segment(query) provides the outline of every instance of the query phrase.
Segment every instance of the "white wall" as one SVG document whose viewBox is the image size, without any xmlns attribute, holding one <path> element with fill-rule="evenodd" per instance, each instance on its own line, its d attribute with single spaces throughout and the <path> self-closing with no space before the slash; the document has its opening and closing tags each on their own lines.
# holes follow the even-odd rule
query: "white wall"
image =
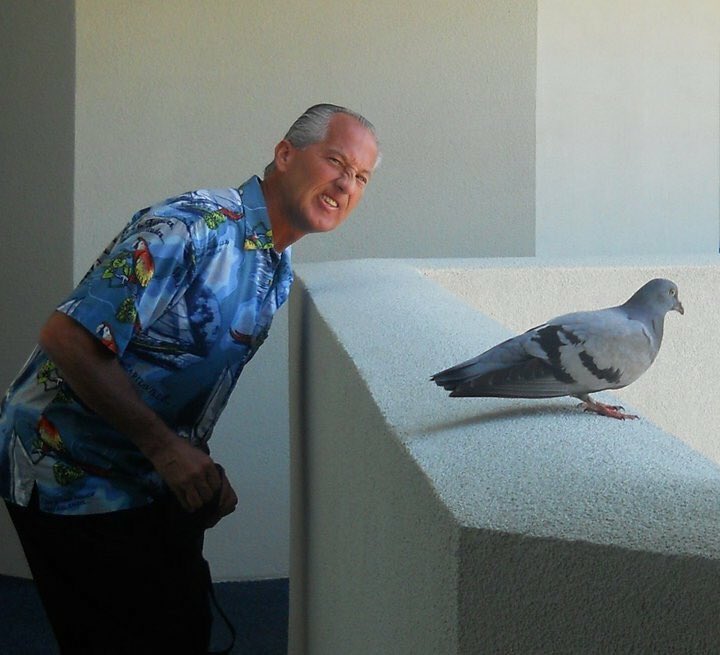
<svg viewBox="0 0 720 655">
<path fill-rule="evenodd" d="M 715 0 L 540 0 L 538 6 L 537 161 L 536 255 L 651 253 L 717 253 L 719 244 L 720 142 L 720 4 Z"/>
</svg>

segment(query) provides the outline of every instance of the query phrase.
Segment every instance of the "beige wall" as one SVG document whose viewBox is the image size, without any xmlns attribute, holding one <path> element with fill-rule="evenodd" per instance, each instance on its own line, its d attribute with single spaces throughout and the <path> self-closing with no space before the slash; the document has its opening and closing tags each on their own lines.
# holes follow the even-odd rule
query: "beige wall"
<svg viewBox="0 0 720 655">
<path fill-rule="evenodd" d="M 329 100 L 357 108 L 378 125 L 386 159 L 362 207 L 344 228 L 327 238 L 312 237 L 295 249 L 304 259 L 332 259 L 364 256 L 525 255 L 533 254 L 534 178 L 535 2 L 477 1 L 426 1 L 421 7 L 381 1 L 243 2 L 233 0 L 157 2 L 77 0 L 78 65 L 77 82 L 76 278 L 85 270 L 86 262 L 139 204 L 203 184 L 233 184 L 261 171 L 286 128 L 308 105 Z M 473 234 L 467 235 L 468 220 L 474 224 Z"/>
<path fill-rule="evenodd" d="M 720 3 L 716 0 L 540 0 L 538 14 L 537 177 L 536 255 L 546 256 L 651 253 L 718 253 L 720 221 Z"/>
<path fill-rule="evenodd" d="M 200 186 L 237 184 L 253 174 L 260 174 L 288 126 L 308 106 L 322 100 L 346 104 L 366 114 L 379 128 L 385 159 L 361 206 L 347 224 L 335 234 L 309 237 L 295 247 L 295 261 L 393 256 L 529 255 L 533 253 L 534 173 L 535 6 L 533 2 L 428 2 L 418 7 L 372 0 L 362 4 L 336 1 L 269 3 L 228 1 L 120 2 L 77 1 L 77 114 L 74 275 L 78 280 L 92 259 L 135 210 L 171 194 Z M 209 535 L 208 547 L 215 575 L 221 579 L 286 575 L 288 558 L 288 479 L 287 315 L 282 311 L 266 345 L 245 372 L 213 439 L 213 454 L 228 467 L 240 498 L 239 510 Z M 475 226 L 468 239 L 468 220 Z"/>
</svg>

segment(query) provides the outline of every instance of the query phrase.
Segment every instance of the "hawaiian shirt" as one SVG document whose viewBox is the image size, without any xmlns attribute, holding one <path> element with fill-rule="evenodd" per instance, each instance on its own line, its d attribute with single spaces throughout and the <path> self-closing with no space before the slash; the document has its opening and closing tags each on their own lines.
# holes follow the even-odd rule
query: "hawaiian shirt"
<svg viewBox="0 0 720 655">
<path fill-rule="evenodd" d="M 270 224 L 259 179 L 255 176 L 238 188 L 193 191 L 138 212 L 105 250 L 74 291 L 57 308 L 81 324 L 117 356 L 143 400 L 180 435 L 203 450 L 243 368 L 265 339 L 275 312 L 286 301 L 293 280 L 289 248 L 280 255 L 274 248 Z M 27 506 L 33 487 L 37 486 L 41 510 L 59 514 L 83 514 L 114 511 L 146 504 L 163 491 L 160 477 L 132 442 L 83 404 L 64 380 L 62 372 L 38 347 L 8 391 L 0 410 L 0 495 L 11 502 Z"/>
</svg>

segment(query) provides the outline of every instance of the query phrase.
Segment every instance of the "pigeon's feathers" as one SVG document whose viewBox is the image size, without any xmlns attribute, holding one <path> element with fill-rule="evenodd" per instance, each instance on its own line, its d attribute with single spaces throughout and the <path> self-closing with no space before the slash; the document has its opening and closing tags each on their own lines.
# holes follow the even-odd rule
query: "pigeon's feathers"
<svg viewBox="0 0 720 655">
<path fill-rule="evenodd" d="M 497 345 L 478 356 L 433 375 L 432 380 L 456 396 L 545 398 L 571 395 L 587 400 L 587 393 L 627 386 L 643 374 L 654 361 L 662 342 L 664 317 L 668 310 L 684 311 L 677 297 L 677 286 L 668 280 L 656 279 L 646 284 L 623 305 L 605 309 L 572 313 L 557 317 L 522 334 Z"/>
</svg>

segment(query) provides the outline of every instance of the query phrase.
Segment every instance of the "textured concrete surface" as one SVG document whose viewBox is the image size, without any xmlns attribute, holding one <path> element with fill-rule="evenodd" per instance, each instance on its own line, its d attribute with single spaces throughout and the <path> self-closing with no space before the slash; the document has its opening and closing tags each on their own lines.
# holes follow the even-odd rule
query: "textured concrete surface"
<svg viewBox="0 0 720 655">
<path fill-rule="evenodd" d="M 718 271 L 716 258 L 692 261 L 567 263 L 514 260 L 422 261 L 368 260 L 299 266 L 301 289 L 291 307 L 293 431 L 293 539 L 291 608 L 291 652 L 333 653 L 634 652 L 707 652 L 720 651 L 720 629 L 715 618 L 720 610 L 720 468 L 695 446 L 659 428 L 641 393 L 630 406 L 642 420 L 621 422 L 579 412 L 575 400 L 452 399 L 428 380 L 431 374 L 558 313 L 622 303 L 645 280 L 660 275 L 674 278 L 687 315 L 667 317 L 665 344 L 655 365 L 666 359 L 671 371 L 652 381 L 651 398 L 659 397 L 667 413 L 682 420 L 702 410 L 700 423 L 711 424 L 718 405 L 712 393 L 700 407 L 684 403 L 685 374 L 712 381 L 715 338 L 702 338 L 709 328 Z"/>
<path fill-rule="evenodd" d="M 720 404 L 711 382 L 720 368 L 720 351 L 711 344 L 720 342 L 720 324 L 717 320 L 717 303 L 720 286 L 720 257 L 710 256 L 654 260 L 650 258 L 606 258 L 574 264 L 568 261 L 507 259 L 503 260 L 461 260 L 425 270 L 426 274 L 471 306 L 509 328 L 512 334 L 519 333 L 551 317 L 570 311 L 614 305 L 623 301 L 646 281 L 654 277 L 667 277 L 677 282 L 686 311 L 684 317 L 674 313 L 667 317 L 662 350 L 650 370 L 634 384 L 613 394 L 623 403 L 635 406 L 661 428 L 675 435 L 716 462 L 720 464 L 720 441 L 717 437 L 714 422 L 706 419 L 720 408 Z M 459 357 L 474 353 L 474 342 L 458 343 Z"/>
</svg>

